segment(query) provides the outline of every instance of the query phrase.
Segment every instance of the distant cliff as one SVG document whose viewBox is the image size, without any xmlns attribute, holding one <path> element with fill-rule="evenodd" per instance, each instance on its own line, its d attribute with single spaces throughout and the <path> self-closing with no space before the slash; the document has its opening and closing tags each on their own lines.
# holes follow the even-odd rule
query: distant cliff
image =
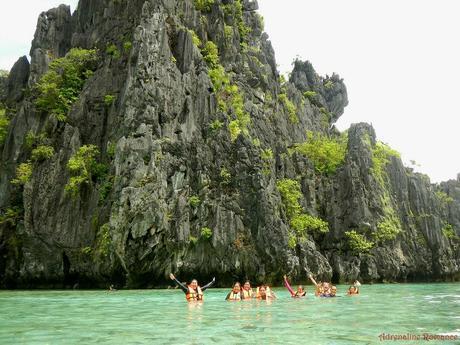
<svg viewBox="0 0 460 345">
<path fill-rule="evenodd" d="M 338 75 L 320 77 L 309 62 L 297 61 L 288 81 L 281 79 L 256 1 L 242 0 L 81 0 L 74 14 L 64 5 L 40 14 L 30 54 L 32 61 L 20 57 L 1 86 L 4 138 L 0 144 L 0 286 L 9 288 L 40 287 L 105 287 L 109 282 L 128 287 L 147 287 L 168 285 L 167 274 L 204 279 L 215 276 L 220 286 L 245 277 L 257 282 L 278 283 L 284 273 L 301 282 L 309 272 L 324 280 L 347 282 L 357 278 L 365 282 L 458 280 L 460 276 L 460 180 L 433 185 L 427 177 L 404 167 L 397 152 L 377 141 L 373 127 L 358 123 L 342 134 L 333 126 L 348 103 L 346 87 Z"/>
</svg>

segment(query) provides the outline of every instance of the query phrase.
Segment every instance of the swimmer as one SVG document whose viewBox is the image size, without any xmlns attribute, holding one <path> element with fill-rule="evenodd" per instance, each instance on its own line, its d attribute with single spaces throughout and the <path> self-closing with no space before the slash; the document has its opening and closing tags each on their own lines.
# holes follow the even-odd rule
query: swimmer
<svg viewBox="0 0 460 345">
<path fill-rule="evenodd" d="M 261 286 L 257 288 L 256 295 L 256 299 L 263 300 L 267 300 L 276 299 L 276 295 L 271 291 L 270 287 L 265 285 L 261 285 Z"/>
<path fill-rule="evenodd" d="M 204 291 L 215 283 L 215 278 L 209 283 L 202 287 L 199 286 L 197 280 L 193 279 L 190 284 L 186 286 L 186 285 L 177 280 L 173 273 L 170 274 L 170 279 L 174 281 L 182 290 L 186 295 L 187 302 L 188 301 L 203 301 L 203 293 Z"/>
<path fill-rule="evenodd" d="M 249 281 L 246 281 L 243 286 L 242 293 L 241 297 L 242 297 L 243 300 L 251 299 L 255 297 L 255 292 L 254 294 L 252 287 L 251 289 L 251 285 Z"/>
<path fill-rule="evenodd" d="M 241 291 L 241 287 L 239 282 L 236 282 L 233 287 L 232 290 L 233 291 L 230 291 L 226 297 L 226 300 L 235 301 L 241 301 L 242 299 Z"/>
<path fill-rule="evenodd" d="M 285 286 L 291 294 L 291 297 L 296 298 L 306 297 L 306 290 L 305 292 L 302 285 L 300 285 L 298 286 L 297 291 L 294 292 L 289 283 L 285 274 L 284 276 L 284 282 Z"/>
</svg>

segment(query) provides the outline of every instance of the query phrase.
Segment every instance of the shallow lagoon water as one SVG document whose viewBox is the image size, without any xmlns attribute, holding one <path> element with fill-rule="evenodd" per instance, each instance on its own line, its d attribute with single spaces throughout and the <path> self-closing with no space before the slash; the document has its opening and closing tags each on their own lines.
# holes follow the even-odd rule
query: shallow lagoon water
<svg viewBox="0 0 460 345">
<path fill-rule="evenodd" d="M 226 289 L 210 289 L 206 291 L 204 303 L 187 303 L 181 290 L 122 290 L 114 292 L 100 291 L 0 291 L 0 344 L 244 344 L 375 344 L 379 343 L 408 344 L 460 344 L 460 284 L 394 284 L 390 285 L 363 285 L 359 296 L 345 296 L 346 286 L 339 286 L 339 298 L 316 298 L 311 295 L 312 287 L 308 286 L 309 297 L 301 300 L 291 298 L 285 289 L 275 289 L 279 299 L 271 302 L 259 301 L 225 302 Z M 423 336 L 424 333 L 457 335 L 457 341 L 379 341 L 381 334 L 407 334 Z"/>
</svg>

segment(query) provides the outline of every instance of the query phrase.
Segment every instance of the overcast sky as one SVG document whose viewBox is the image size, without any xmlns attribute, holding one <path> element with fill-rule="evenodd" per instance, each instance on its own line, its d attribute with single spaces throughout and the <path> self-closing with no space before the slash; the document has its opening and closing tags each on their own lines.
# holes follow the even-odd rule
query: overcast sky
<svg viewBox="0 0 460 345">
<path fill-rule="evenodd" d="M 347 0 L 259 0 L 260 12 L 265 18 L 265 26 L 274 47 L 279 68 L 283 73 L 291 70 L 291 63 L 297 55 L 312 62 L 319 74 L 331 74 L 335 71 L 344 79 L 348 89 L 350 103 L 337 125 L 344 131 L 352 122 L 372 122 L 379 138 L 400 152 L 408 166 L 410 160 L 415 160 L 420 166 L 417 170 L 427 173 L 434 182 L 455 178 L 460 171 L 460 156 L 457 151 L 460 146 L 460 114 L 457 105 L 460 76 L 460 52 L 458 40 L 460 25 L 458 18 L 460 6 L 458 0 Z M 76 6 L 77 0 L 17 0 L 0 2 L 0 69 L 9 69 L 19 56 L 28 54 L 38 15 L 42 11 L 63 3 L 71 4 L 72 12 Z"/>
</svg>

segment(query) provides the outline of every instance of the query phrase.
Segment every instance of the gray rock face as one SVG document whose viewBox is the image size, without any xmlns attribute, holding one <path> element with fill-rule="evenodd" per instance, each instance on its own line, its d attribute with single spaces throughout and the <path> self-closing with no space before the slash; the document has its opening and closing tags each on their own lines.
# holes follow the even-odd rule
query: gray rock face
<svg viewBox="0 0 460 345">
<path fill-rule="evenodd" d="M 290 78 L 290 82 L 294 84 L 298 90 L 302 92 L 311 91 L 316 92 L 316 102 L 319 107 L 324 107 L 329 111 L 332 116 L 331 119 L 333 124 L 343 113 L 345 108 L 348 104 L 348 100 L 346 87 L 341 78 L 337 74 L 333 74 L 332 77 L 326 76 L 325 78 L 318 75 L 310 62 L 296 60 Z"/>
<path fill-rule="evenodd" d="M 41 13 L 38 19 L 37 26 L 30 52 L 31 60 L 29 85 L 32 86 L 47 69 L 49 64 L 53 59 L 64 56 L 71 47 L 70 44 L 72 29 L 71 22 L 70 6 L 62 5 L 57 8 L 52 9 L 46 12 Z"/>
<path fill-rule="evenodd" d="M 11 102 L 16 103 L 22 100 L 24 93 L 24 89 L 26 88 L 29 77 L 30 69 L 30 65 L 28 60 L 26 56 L 23 56 L 14 64 L 9 74 L 8 79 L 6 83 L 5 94 L 5 98 Z"/>
<path fill-rule="evenodd" d="M 244 1 L 242 18 L 222 5 L 234 6 L 234 1 L 217 1 L 209 11 L 197 12 L 192 1 L 120 1 L 107 3 L 93 0 L 82 0 L 72 17 L 68 8 L 62 6 L 41 15 L 32 48 L 33 53 L 28 83 L 31 87 L 47 69 L 52 56 L 63 56 L 72 47 L 99 48 L 99 64 L 69 112 L 66 123 L 58 123 L 49 116 L 37 114 L 31 96 L 21 101 L 12 120 L 0 163 L 0 207 L 4 216 L 0 226 L 0 285 L 6 287 L 70 287 L 77 282 L 82 286 L 106 286 L 109 281 L 130 287 L 163 286 L 169 272 L 205 279 L 216 276 L 220 285 L 245 278 L 277 284 L 285 272 L 302 282 L 310 271 L 321 279 L 378 281 L 435 279 L 444 280 L 458 279 L 460 262 L 457 238 L 445 236 L 442 230 L 450 223 L 458 236 L 459 229 L 460 181 L 450 181 L 440 186 L 431 185 L 425 178 L 406 169 L 399 158 L 393 156 L 384 164 L 380 175 L 376 175 L 374 163 L 377 144 L 373 127 L 364 123 L 350 127 L 345 161 L 333 175 L 318 174 L 311 159 L 290 151 L 294 144 L 306 141 L 306 130 L 334 137 L 340 135 L 330 128 L 348 103 L 346 87 L 337 75 L 325 78 L 318 76 L 309 62 L 296 61 L 290 81 L 280 86 L 273 50 L 256 14 L 257 1 Z M 235 113 L 223 111 L 222 99 L 230 109 L 238 106 L 229 91 L 215 92 L 201 48 L 193 44 L 192 29 L 203 43 L 211 39 L 218 46 L 220 62 L 243 99 L 243 107 L 250 117 L 248 131 L 232 140 L 229 129 L 236 118 Z M 293 247 L 289 245 L 290 224 L 276 183 L 283 178 L 298 179 L 303 194 L 299 201 L 305 212 L 328 221 L 330 231 L 326 234 L 313 233 Z M 105 165 L 108 172 L 84 185 L 75 199 L 63 190 L 70 177 L 66 164 L 81 145 L 95 144 L 100 151 L 97 161 Z M 11 186 L 16 167 L 31 158 L 23 139 L 29 131 L 46 134 L 56 153 L 49 159 L 34 163 L 31 179 L 23 187 Z M 400 233 L 393 239 L 379 243 L 367 253 L 356 254 L 348 247 L 345 232 L 354 229 L 371 237 L 387 217 L 400 225 Z M 436 193 L 441 190 L 453 199 L 446 204 L 442 203 Z M 242 19 L 251 29 L 245 37 L 237 22 Z M 285 94 L 295 109 L 295 115 L 282 99 Z M 114 44 L 119 54 L 109 54 L 106 48 Z M 317 97 L 311 100 L 303 94 L 312 90 Z M 8 208 L 17 212 L 14 217 L 6 218 Z M 114 97 L 113 103 L 105 102 L 107 94 Z"/>
</svg>

